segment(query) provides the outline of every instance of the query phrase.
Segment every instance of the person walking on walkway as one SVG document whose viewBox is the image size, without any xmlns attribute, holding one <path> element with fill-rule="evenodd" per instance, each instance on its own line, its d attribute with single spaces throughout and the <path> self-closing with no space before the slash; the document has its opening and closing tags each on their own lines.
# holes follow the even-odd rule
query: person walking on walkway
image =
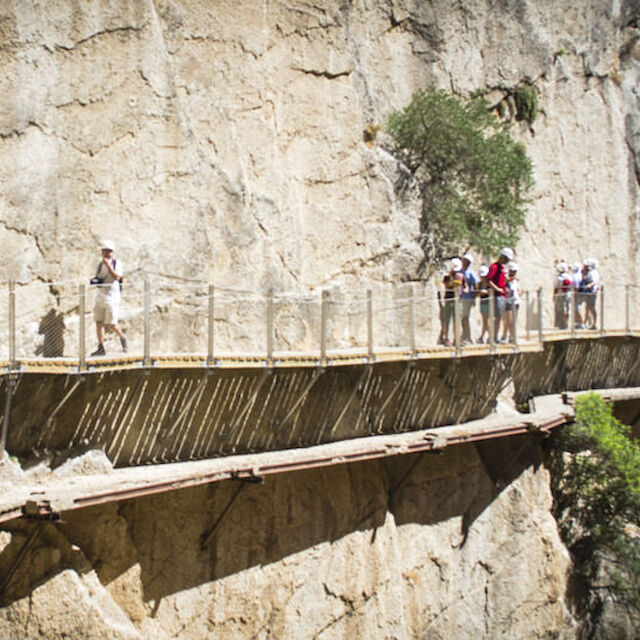
<svg viewBox="0 0 640 640">
<path fill-rule="evenodd" d="M 449 340 L 449 326 L 453 322 L 455 326 L 455 308 L 456 298 L 463 292 L 464 284 L 464 276 L 462 272 L 462 261 L 457 257 L 453 257 L 450 262 L 450 271 L 443 277 L 444 297 L 444 301 L 442 317 L 441 342 L 444 346 L 451 346 L 453 342 Z M 457 329 L 454 325 L 454 340 L 455 338 Z"/>
<path fill-rule="evenodd" d="M 520 304 L 521 294 L 521 290 L 518 275 L 519 265 L 512 261 L 507 264 L 506 299 L 502 336 L 501 341 L 515 343 L 517 317 Z"/>
<path fill-rule="evenodd" d="M 506 265 L 515 258 L 512 248 L 506 247 L 501 250 L 498 260 L 490 265 L 488 276 L 491 295 L 494 301 L 494 320 L 493 335 L 496 342 L 502 342 L 498 337 L 498 333 L 503 315 L 506 307 L 506 288 L 507 280 Z"/>
<path fill-rule="evenodd" d="M 472 270 L 471 265 L 474 258 L 468 253 L 462 257 L 462 271 L 464 278 L 464 286 L 461 294 L 462 308 L 461 322 L 462 328 L 462 343 L 471 343 L 470 324 L 470 315 L 472 306 L 475 304 L 475 290 L 479 281 L 476 273 Z"/>
<path fill-rule="evenodd" d="M 102 259 L 98 265 L 95 276 L 91 281 L 97 288 L 96 298 L 93 312 L 96 325 L 96 332 L 98 343 L 97 349 L 90 355 L 95 356 L 101 356 L 106 354 L 104 344 L 105 330 L 112 330 L 119 338 L 123 352 L 127 352 L 128 346 L 127 340 L 118 325 L 123 269 L 122 262 L 114 258 L 115 244 L 110 240 L 103 240 L 101 247 Z"/>
</svg>

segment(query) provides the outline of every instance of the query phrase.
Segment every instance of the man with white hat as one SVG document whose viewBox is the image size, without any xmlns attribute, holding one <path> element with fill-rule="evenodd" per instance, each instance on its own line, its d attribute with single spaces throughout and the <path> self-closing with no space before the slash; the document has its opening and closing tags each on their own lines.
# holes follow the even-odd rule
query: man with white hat
<svg viewBox="0 0 640 640">
<path fill-rule="evenodd" d="M 496 342 L 503 342 L 498 337 L 498 333 L 501 320 L 506 308 L 506 291 L 507 281 L 506 264 L 514 260 L 514 251 L 510 248 L 505 246 L 500 252 L 498 259 L 490 265 L 489 269 L 488 278 L 490 290 L 494 298 L 494 338 Z"/>
<path fill-rule="evenodd" d="M 122 262 L 114 258 L 115 244 L 110 240 L 104 240 L 101 245 L 102 258 L 97 268 L 96 273 L 90 282 L 98 287 L 94 308 L 94 319 L 96 323 L 96 331 L 98 343 L 98 348 L 90 355 L 95 356 L 105 355 L 104 341 L 105 329 L 112 329 L 120 339 L 123 352 L 127 352 L 127 340 L 118 325 L 119 309 L 121 297 L 121 285 L 123 273 Z"/>
</svg>

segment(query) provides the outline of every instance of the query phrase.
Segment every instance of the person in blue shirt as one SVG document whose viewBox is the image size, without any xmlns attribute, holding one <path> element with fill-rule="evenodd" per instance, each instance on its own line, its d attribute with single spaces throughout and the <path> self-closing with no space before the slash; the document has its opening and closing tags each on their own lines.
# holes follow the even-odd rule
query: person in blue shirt
<svg viewBox="0 0 640 640">
<path fill-rule="evenodd" d="M 464 286 L 461 294 L 462 308 L 462 315 L 461 319 L 462 331 L 462 342 L 471 343 L 470 326 L 470 317 L 471 309 L 475 303 L 475 290 L 479 281 L 477 275 L 471 268 L 473 257 L 468 253 L 462 257 L 462 270 L 464 278 Z"/>
</svg>

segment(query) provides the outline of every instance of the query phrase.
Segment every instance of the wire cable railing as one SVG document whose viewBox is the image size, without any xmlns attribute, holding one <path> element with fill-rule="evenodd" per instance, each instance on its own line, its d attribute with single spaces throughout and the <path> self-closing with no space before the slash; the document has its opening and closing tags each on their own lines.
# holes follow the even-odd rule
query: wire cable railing
<svg viewBox="0 0 640 640">
<path fill-rule="evenodd" d="M 125 280 L 118 323 L 128 340 L 126 354 L 114 334 L 107 335 L 105 356 L 91 356 L 98 341 L 92 314 L 99 288 L 75 281 L 37 282 L 19 286 L 11 280 L 0 300 L 0 356 L 5 372 L 18 369 L 26 363 L 60 362 L 84 371 L 116 358 L 152 367 L 160 359 L 180 355 L 214 367 L 226 359 L 251 358 L 268 366 L 304 356 L 322 364 L 357 358 L 373 361 L 385 356 L 408 359 L 435 352 L 458 356 L 499 349 L 540 348 L 544 340 L 589 338 L 614 333 L 631 335 L 637 324 L 638 285 L 605 286 L 594 293 L 546 291 L 542 289 L 522 292 L 519 303 L 498 318 L 500 306 L 493 298 L 463 300 L 456 292 L 450 299 L 438 294 L 431 283 L 376 284 L 356 290 L 333 288 L 299 292 L 267 290 L 257 291 L 216 286 L 205 281 L 172 279 L 158 274 Z"/>
</svg>

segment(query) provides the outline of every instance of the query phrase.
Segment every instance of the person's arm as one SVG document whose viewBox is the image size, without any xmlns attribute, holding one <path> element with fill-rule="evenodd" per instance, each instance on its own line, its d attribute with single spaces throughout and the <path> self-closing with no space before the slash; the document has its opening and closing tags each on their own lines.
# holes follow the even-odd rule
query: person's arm
<svg viewBox="0 0 640 640">
<path fill-rule="evenodd" d="M 497 271 L 497 266 L 494 270 L 495 265 L 491 265 L 488 276 L 488 281 L 490 288 L 494 289 L 498 293 L 504 293 L 504 289 L 495 284 L 493 280 L 495 276 Z"/>
<path fill-rule="evenodd" d="M 110 261 L 107 257 L 103 257 L 103 262 L 106 267 L 108 271 L 115 280 L 120 281 L 122 278 L 122 267 L 120 261 L 114 260 L 116 268 L 115 270 Z"/>
</svg>

